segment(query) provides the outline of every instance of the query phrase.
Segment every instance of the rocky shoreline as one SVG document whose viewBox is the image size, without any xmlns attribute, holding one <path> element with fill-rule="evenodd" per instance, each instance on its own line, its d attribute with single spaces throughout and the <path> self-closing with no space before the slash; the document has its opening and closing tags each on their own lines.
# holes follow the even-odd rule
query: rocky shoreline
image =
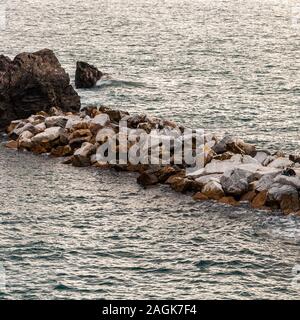
<svg viewBox="0 0 300 320">
<path fill-rule="evenodd" d="M 64 70 L 51 50 L 46 49 L 33 53 L 22 53 L 13 60 L 0 55 L 0 129 L 5 128 L 9 141 L 5 144 L 8 149 L 25 150 L 38 154 L 47 154 L 57 157 L 64 157 L 63 163 L 79 167 L 92 166 L 102 169 L 112 168 L 117 170 L 139 172 L 137 182 L 144 187 L 160 184 L 166 184 L 176 191 L 191 194 L 195 201 L 204 201 L 213 200 L 222 203 L 236 206 L 246 201 L 252 208 L 272 211 L 280 211 L 286 215 L 300 215 L 300 155 L 286 155 L 280 151 L 273 153 L 267 150 L 258 150 L 255 146 L 235 137 L 227 136 L 220 138 L 216 135 L 206 133 L 202 130 L 185 128 L 171 121 L 149 116 L 143 114 L 131 115 L 125 111 L 111 109 L 103 106 L 97 107 L 91 106 L 81 110 L 80 98 L 70 83 L 69 75 Z M 103 75 L 97 68 L 84 62 L 77 62 L 76 77 L 76 87 L 87 88 L 93 87 Z"/>
</svg>

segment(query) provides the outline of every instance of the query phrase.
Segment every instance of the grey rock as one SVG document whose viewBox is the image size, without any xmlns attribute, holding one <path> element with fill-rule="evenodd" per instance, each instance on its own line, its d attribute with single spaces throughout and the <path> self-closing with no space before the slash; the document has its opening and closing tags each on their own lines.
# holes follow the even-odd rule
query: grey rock
<svg viewBox="0 0 300 320">
<path fill-rule="evenodd" d="M 47 117 L 45 120 L 45 124 L 47 128 L 54 127 L 58 127 L 65 128 L 68 121 L 68 118 L 63 116 L 53 116 L 51 117 Z"/>
</svg>

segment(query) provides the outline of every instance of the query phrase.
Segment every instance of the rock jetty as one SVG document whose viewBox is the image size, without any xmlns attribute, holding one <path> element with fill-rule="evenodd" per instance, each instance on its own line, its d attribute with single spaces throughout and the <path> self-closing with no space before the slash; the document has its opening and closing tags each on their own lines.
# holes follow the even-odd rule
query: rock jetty
<svg viewBox="0 0 300 320">
<path fill-rule="evenodd" d="M 9 148 L 30 151 L 37 154 L 45 153 L 57 157 L 64 157 L 64 163 L 79 167 L 93 166 L 102 169 L 112 168 L 123 171 L 133 171 L 139 174 L 137 181 L 141 186 L 146 187 L 158 184 L 168 184 L 174 191 L 190 194 L 195 201 L 217 201 L 223 204 L 237 206 L 247 202 L 252 208 L 281 212 L 286 215 L 300 215 L 300 155 L 287 155 L 280 151 L 272 153 L 267 150 L 259 150 L 253 145 L 231 136 L 227 136 L 220 138 L 215 135 L 206 133 L 202 130 L 191 130 L 170 121 L 148 116 L 143 114 L 131 115 L 126 112 L 102 107 L 89 107 L 80 112 L 64 112 L 61 108 L 46 108 L 25 119 L 12 121 L 7 128 L 9 140 L 5 145 Z M 151 140 L 151 150 L 148 143 L 149 136 Z M 191 158 L 192 153 L 197 154 Z"/>
</svg>

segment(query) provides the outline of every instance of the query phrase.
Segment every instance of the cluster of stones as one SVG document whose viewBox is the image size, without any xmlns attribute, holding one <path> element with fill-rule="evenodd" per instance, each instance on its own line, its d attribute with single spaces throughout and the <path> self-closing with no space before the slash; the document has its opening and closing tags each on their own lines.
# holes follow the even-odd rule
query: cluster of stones
<svg viewBox="0 0 300 320">
<path fill-rule="evenodd" d="M 48 112 L 42 111 L 24 120 L 16 120 L 11 122 L 7 129 L 9 140 L 5 145 L 9 148 L 26 150 L 39 154 L 46 153 L 56 157 L 66 157 L 63 162 L 75 166 L 93 166 L 101 168 L 113 168 L 117 170 L 139 172 L 137 182 L 144 187 L 159 184 L 167 184 L 177 192 L 190 193 L 195 201 L 213 200 L 236 206 L 247 201 L 253 208 L 271 210 L 280 210 L 285 214 L 300 215 L 300 202 L 299 198 L 300 184 L 300 156 L 294 155 L 287 156 L 279 151 L 272 154 L 266 150 L 257 150 L 255 146 L 228 135 L 220 139 L 214 135 L 204 135 L 205 152 L 201 156 L 204 160 L 203 166 L 197 170 L 193 170 L 184 162 L 176 165 L 171 153 L 171 164 L 133 164 L 129 162 L 125 164 L 104 162 L 96 156 L 98 148 L 109 140 L 111 133 L 115 134 L 118 140 L 122 133 L 120 123 L 121 119 L 127 123 L 126 130 L 135 131 L 142 129 L 149 133 L 154 129 L 166 130 L 166 132 L 176 132 L 175 139 L 182 141 L 184 128 L 170 121 L 143 115 L 130 115 L 126 112 L 103 107 L 97 108 L 91 107 L 79 112 L 64 112 L 57 108 L 51 108 Z M 121 144 L 114 147 L 113 152 L 120 153 Z M 128 142 L 127 150 L 133 146 L 135 142 Z M 103 128 L 109 129 L 108 134 L 103 134 Z"/>
</svg>

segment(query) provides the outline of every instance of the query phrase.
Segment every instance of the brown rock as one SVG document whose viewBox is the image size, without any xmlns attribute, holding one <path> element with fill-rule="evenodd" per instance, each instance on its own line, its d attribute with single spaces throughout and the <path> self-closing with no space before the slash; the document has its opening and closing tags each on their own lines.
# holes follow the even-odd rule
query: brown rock
<svg viewBox="0 0 300 320">
<path fill-rule="evenodd" d="M 157 176 L 159 180 L 160 183 L 164 183 L 165 181 L 169 179 L 169 177 L 170 177 L 178 172 L 176 169 L 170 166 L 165 166 L 157 172 Z"/>
<path fill-rule="evenodd" d="M 106 112 L 108 114 L 111 121 L 117 123 L 122 119 L 127 116 L 129 115 L 129 113 L 124 111 L 116 110 L 111 109 Z"/>
<path fill-rule="evenodd" d="M 103 162 L 101 161 L 97 161 L 91 166 L 95 167 L 105 170 L 112 168 L 110 167 L 112 166 L 108 163 L 104 161 Z"/>
<path fill-rule="evenodd" d="M 252 202 L 252 201 L 256 196 L 256 192 L 254 191 L 250 191 L 248 192 L 243 195 L 242 196 L 240 200 L 241 202 L 244 201 Z"/>
<path fill-rule="evenodd" d="M 72 128 L 73 128 L 74 131 L 84 129 L 88 129 L 89 127 L 89 123 L 84 121 L 76 123 L 75 123 Z"/>
<path fill-rule="evenodd" d="M 289 212 L 289 213 L 298 211 L 300 207 L 299 197 L 298 199 L 295 197 L 288 195 L 283 195 L 281 200 L 280 203 L 280 207 L 283 212 Z"/>
<path fill-rule="evenodd" d="M 256 195 L 252 201 L 252 203 L 251 204 L 253 208 L 257 208 L 258 209 L 264 207 L 267 201 L 267 196 L 268 192 L 269 191 L 265 190 Z"/>
<path fill-rule="evenodd" d="M 31 151 L 36 154 L 40 154 L 47 153 L 51 150 L 51 147 L 44 145 L 40 144 L 38 145 L 34 145 L 31 147 Z"/>
<path fill-rule="evenodd" d="M 180 171 L 180 172 L 176 174 L 169 177 L 165 182 L 167 184 L 171 184 L 175 182 L 176 182 L 177 177 L 178 178 L 182 178 L 185 177 L 185 173 L 184 171 Z"/>
<path fill-rule="evenodd" d="M 44 111 L 40 111 L 35 114 L 37 115 L 45 117 L 48 117 L 50 115 L 46 112 Z"/>
<path fill-rule="evenodd" d="M 141 173 L 147 170 L 148 170 L 149 165 L 148 167 L 148 165 L 139 164 L 135 165 L 130 163 L 128 163 L 127 167 L 127 171 L 132 172 L 139 172 Z"/>
<path fill-rule="evenodd" d="M 216 155 L 213 158 L 216 160 L 220 160 L 222 161 L 226 160 L 231 159 L 234 154 L 231 152 L 224 152 L 224 153 Z"/>
<path fill-rule="evenodd" d="M 69 140 L 71 140 L 82 137 L 91 137 L 92 135 L 91 131 L 88 129 L 80 129 L 78 130 L 77 130 L 71 133 L 69 137 Z"/>
<path fill-rule="evenodd" d="M 223 197 L 217 201 L 221 202 L 219 203 L 222 203 L 234 206 L 238 206 L 239 204 L 239 202 L 234 199 L 235 198 L 230 196 L 228 197 Z"/>
<path fill-rule="evenodd" d="M 95 136 L 96 136 L 98 132 L 102 127 L 100 124 L 96 123 L 90 123 L 88 127 L 88 128 L 94 137 Z"/>
<path fill-rule="evenodd" d="M 83 143 L 88 142 L 90 142 L 91 138 L 92 137 L 86 136 L 88 137 L 81 137 L 73 139 L 69 141 L 69 144 L 72 149 L 73 150 L 81 147 Z"/>
<path fill-rule="evenodd" d="M 54 147 L 51 151 L 51 155 L 55 156 L 56 157 L 63 157 L 68 156 L 72 154 L 72 150 L 70 146 L 69 145 L 65 145 L 63 146 L 59 146 L 55 148 Z"/>
<path fill-rule="evenodd" d="M 144 187 L 157 184 L 159 182 L 158 179 L 155 174 L 144 171 L 146 172 L 141 173 L 141 175 L 137 178 L 137 182 Z"/>
<path fill-rule="evenodd" d="M 210 199 L 205 195 L 200 192 L 196 192 L 198 193 L 194 194 L 193 199 L 196 201 L 206 201 Z"/>
<path fill-rule="evenodd" d="M 177 177 L 176 177 L 171 184 L 171 188 L 177 192 L 186 193 L 184 192 L 191 191 L 200 191 L 202 186 L 195 181 L 187 178 Z"/>
<path fill-rule="evenodd" d="M 11 149 L 18 149 L 18 142 L 14 140 L 10 140 L 10 141 L 6 143 L 5 147 Z"/>
</svg>

